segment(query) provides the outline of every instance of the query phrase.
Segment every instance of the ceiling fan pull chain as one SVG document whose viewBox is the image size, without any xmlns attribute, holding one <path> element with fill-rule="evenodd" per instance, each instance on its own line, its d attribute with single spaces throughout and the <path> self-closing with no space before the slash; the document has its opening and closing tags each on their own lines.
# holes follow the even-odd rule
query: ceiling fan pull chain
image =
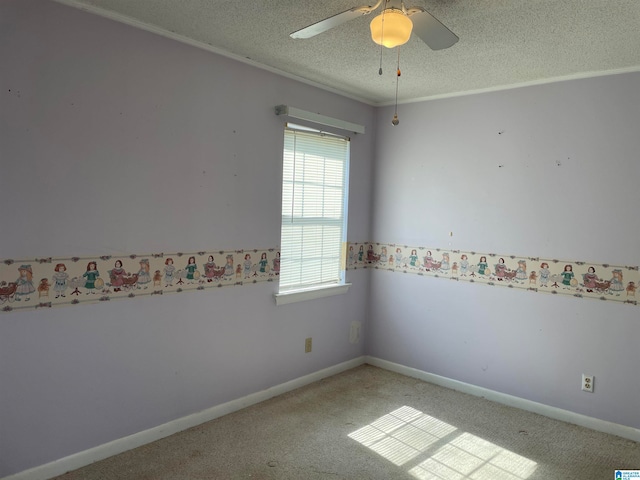
<svg viewBox="0 0 640 480">
<path fill-rule="evenodd" d="M 383 9 L 382 15 L 381 32 L 380 53 L 380 64 L 379 70 L 378 72 L 381 76 L 383 72 L 382 68 L 383 50 L 383 45 L 382 41 L 384 37 L 384 11 Z"/>
<path fill-rule="evenodd" d="M 396 127 L 399 123 L 398 114 L 397 116 L 398 100 L 398 93 L 399 77 L 401 76 L 401 72 L 399 64 L 400 54 L 400 48 L 398 45 L 397 50 L 398 48 L 397 65 L 396 87 L 395 100 L 395 111 L 394 116 L 392 120 L 392 125 Z"/>
</svg>

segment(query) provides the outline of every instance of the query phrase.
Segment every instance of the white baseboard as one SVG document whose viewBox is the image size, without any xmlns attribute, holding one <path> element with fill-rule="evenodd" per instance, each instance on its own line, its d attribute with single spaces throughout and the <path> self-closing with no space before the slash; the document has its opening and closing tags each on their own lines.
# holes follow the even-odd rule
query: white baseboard
<svg viewBox="0 0 640 480">
<path fill-rule="evenodd" d="M 492 401 L 542 415 L 547 417 L 636 441 L 640 443 L 640 430 L 638 429 L 614 423 L 539 403 L 470 384 L 398 364 L 371 356 L 365 356 L 365 363 L 431 383 L 472 395 L 485 398 Z"/>
<path fill-rule="evenodd" d="M 152 442 L 258 403 L 328 377 L 352 369 L 365 363 L 365 356 L 356 358 L 292 380 L 223 404 L 218 405 L 197 413 L 180 418 L 147 430 L 142 431 L 75 454 L 5 477 L 0 480 L 45 480 L 82 467 L 115 455 Z"/>
<path fill-rule="evenodd" d="M 304 386 L 314 382 L 359 366 L 365 363 L 441 386 L 484 398 L 502 404 L 613 435 L 640 442 L 640 430 L 575 413 L 444 377 L 370 356 L 362 356 L 284 383 L 164 424 L 54 461 L 34 468 L 5 477 L 1 480 L 45 480 L 85 466 L 95 462 L 163 438 Z"/>
</svg>

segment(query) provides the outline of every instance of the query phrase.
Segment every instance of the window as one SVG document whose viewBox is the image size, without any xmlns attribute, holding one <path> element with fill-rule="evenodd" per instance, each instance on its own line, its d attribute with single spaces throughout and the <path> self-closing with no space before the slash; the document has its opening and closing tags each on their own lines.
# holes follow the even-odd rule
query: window
<svg viewBox="0 0 640 480">
<path fill-rule="evenodd" d="M 345 286 L 343 246 L 346 240 L 346 210 L 350 143 L 348 138 L 332 135 L 301 127 L 287 125 L 284 136 L 280 281 L 279 293 L 276 297 L 278 304 L 290 302 L 279 297 L 302 291 L 308 294 L 310 290 L 325 290 L 333 286 Z M 331 293 L 327 291 L 310 297 L 322 296 L 342 292 L 336 291 Z"/>
</svg>

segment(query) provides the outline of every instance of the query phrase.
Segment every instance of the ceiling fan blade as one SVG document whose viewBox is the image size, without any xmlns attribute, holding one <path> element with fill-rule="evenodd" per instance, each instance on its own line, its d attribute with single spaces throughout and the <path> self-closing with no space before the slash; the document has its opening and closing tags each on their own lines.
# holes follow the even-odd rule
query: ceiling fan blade
<svg viewBox="0 0 640 480">
<path fill-rule="evenodd" d="M 366 6 L 361 6 L 359 7 L 355 7 L 322 20 L 290 34 L 290 37 L 295 38 L 310 38 L 360 16 L 369 14 L 376 7 Z"/>
<path fill-rule="evenodd" d="M 413 7 L 407 10 L 407 14 L 413 22 L 413 32 L 425 43 L 433 50 L 437 50 L 449 48 L 457 42 L 459 38 L 438 20 L 433 16 L 421 7 Z"/>
</svg>

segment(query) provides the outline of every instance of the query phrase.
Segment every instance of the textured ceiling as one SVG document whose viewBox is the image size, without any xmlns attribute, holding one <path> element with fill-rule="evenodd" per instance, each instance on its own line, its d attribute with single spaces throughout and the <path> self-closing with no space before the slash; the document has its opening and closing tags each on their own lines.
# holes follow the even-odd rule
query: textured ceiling
<svg viewBox="0 0 640 480">
<path fill-rule="evenodd" d="M 404 102 L 551 80 L 588 76 L 602 73 L 640 70 L 640 0 L 406 0 L 406 7 L 422 6 L 460 37 L 459 42 L 445 50 L 433 51 L 414 35 L 400 50 L 401 72 L 398 100 Z M 379 76 L 380 48 L 369 37 L 369 23 L 375 14 L 360 17 L 310 39 L 291 39 L 289 33 L 355 6 L 366 4 L 366 0 L 254 0 L 57 0 L 62 3 L 78 7 L 166 35 L 200 45 L 211 50 L 283 73 L 375 105 L 391 104 L 395 97 L 397 50 L 384 49 L 382 60 L 383 75 Z"/>
</svg>

